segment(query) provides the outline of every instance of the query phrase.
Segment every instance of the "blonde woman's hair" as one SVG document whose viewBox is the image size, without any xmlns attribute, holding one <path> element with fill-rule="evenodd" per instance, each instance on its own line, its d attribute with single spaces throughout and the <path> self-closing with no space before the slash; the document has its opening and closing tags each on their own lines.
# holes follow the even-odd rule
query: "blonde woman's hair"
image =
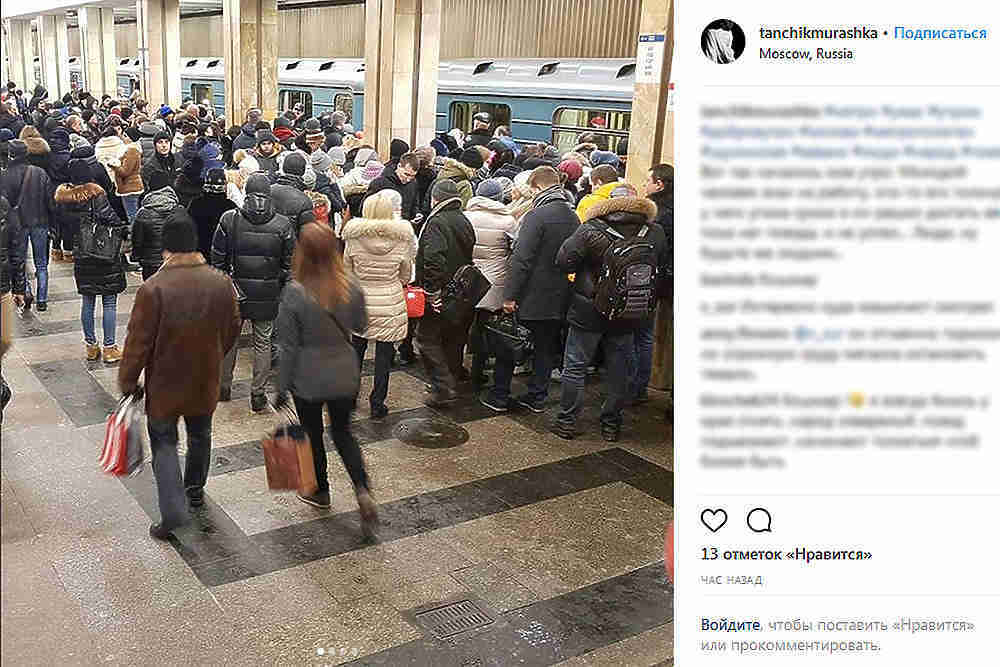
<svg viewBox="0 0 1000 667">
<path fill-rule="evenodd" d="M 391 189 L 386 189 L 380 191 L 369 197 L 364 201 L 362 214 L 365 219 L 393 219 L 396 213 L 401 211 L 402 207 L 402 198 L 399 192 Z"/>
</svg>

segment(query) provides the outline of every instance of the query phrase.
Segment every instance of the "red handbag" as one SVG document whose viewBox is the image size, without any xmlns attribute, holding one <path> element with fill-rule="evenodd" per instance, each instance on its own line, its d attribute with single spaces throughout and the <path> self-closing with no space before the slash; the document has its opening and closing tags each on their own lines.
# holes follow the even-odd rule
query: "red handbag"
<svg viewBox="0 0 1000 667">
<path fill-rule="evenodd" d="M 423 317 L 425 310 L 426 294 L 423 288 L 411 285 L 407 285 L 404 289 L 404 294 L 407 311 L 407 315 L 409 319 L 418 319 Z"/>
</svg>

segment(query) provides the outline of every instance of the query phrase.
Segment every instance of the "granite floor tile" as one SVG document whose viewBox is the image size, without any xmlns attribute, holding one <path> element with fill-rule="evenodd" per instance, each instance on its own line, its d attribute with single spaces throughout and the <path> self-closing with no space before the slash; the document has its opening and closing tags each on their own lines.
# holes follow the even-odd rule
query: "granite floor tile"
<svg viewBox="0 0 1000 667">
<path fill-rule="evenodd" d="M 559 663 L 556 667 L 617 667 L 621 665 L 640 667 L 648 667 L 657 666 L 673 659 L 674 631 L 674 623 L 670 622 L 620 641 Z"/>
<path fill-rule="evenodd" d="M 26 479 L 49 474 L 54 464 L 53 453 L 58 452 L 58 466 L 64 469 L 84 469 L 98 475 L 99 469 L 97 462 L 105 433 L 105 425 L 101 424 L 77 429 L 69 425 L 39 425 L 8 433 L 5 425 L 2 452 L 0 456 L 6 475 L 12 479 Z"/>
<path fill-rule="evenodd" d="M 442 601 L 457 596 L 467 594 L 469 589 L 457 581 L 450 575 L 442 574 L 381 591 L 381 598 L 400 612 Z"/>
</svg>

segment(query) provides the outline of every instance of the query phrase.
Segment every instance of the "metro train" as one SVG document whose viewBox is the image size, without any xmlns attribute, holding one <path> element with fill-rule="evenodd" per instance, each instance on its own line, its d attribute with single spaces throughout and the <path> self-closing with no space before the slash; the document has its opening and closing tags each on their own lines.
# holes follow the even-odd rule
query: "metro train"
<svg viewBox="0 0 1000 667">
<path fill-rule="evenodd" d="M 497 125 L 507 125 L 518 142 L 546 141 L 565 151 L 574 147 L 581 132 L 592 131 L 607 138 L 611 150 L 629 133 L 636 64 L 634 59 L 506 59 L 490 60 L 466 59 L 440 62 L 436 116 L 437 131 L 446 131 L 456 126 L 467 133 L 477 112 L 488 111 Z M 365 78 L 364 59 L 282 58 L 278 64 L 279 111 L 301 102 L 308 116 L 334 110 L 342 110 L 356 127 L 362 126 Z M 220 114 L 224 108 L 224 72 L 222 58 L 182 58 L 181 67 L 182 94 L 198 102 L 209 100 Z M 140 67 L 137 58 L 119 59 L 118 81 L 121 92 L 127 95 L 139 87 Z M 81 59 L 73 57 L 69 63 L 71 86 L 81 85 Z"/>
</svg>

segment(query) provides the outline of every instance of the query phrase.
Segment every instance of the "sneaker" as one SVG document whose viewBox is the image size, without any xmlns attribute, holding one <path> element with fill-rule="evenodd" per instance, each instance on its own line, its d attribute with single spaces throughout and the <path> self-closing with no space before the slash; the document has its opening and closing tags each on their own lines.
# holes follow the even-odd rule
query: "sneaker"
<svg viewBox="0 0 1000 667">
<path fill-rule="evenodd" d="M 100 346 L 96 343 L 92 345 L 85 342 L 86 356 L 87 361 L 96 361 L 100 359 L 101 355 L 101 350 Z"/>
<path fill-rule="evenodd" d="M 480 403 L 486 407 L 497 413 L 507 413 L 509 409 L 507 404 L 498 400 L 488 391 L 484 396 L 480 398 Z"/>
<path fill-rule="evenodd" d="M 113 346 L 103 348 L 102 354 L 103 360 L 105 364 L 114 364 L 119 362 L 123 356 L 117 345 L 111 345 Z"/>
<path fill-rule="evenodd" d="M 379 521 L 376 504 L 371 496 L 369 491 L 365 490 L 361 490 L 356 493 L 361 521 L 361 526 L 364 537 L 368 540 L 374 540 L 377 535 L 377 528 Z"/>
<path fill-rule="evenodd" d="M 458 399 L 458 394 L 454 390 L 446 389 L 441 389 L 436 391 L 432 391 L 424 400 L 425 405 L 432 408 L 446 407 L 455 403 Z"/>
<path fill-rule="evenodd" d="M 195 508 L 202 507 L 204 504 L 204 491 L 192 492 L 188 494 L 188 499 L 190 507 Z"/>
<path fill-rule="evenodd" d="M 577 435 L 577 433 L 574 426 L 568 425 L 558 421 L 554 421 L 550 428 L 551 432 L 563 439 L 570 440 L 574 439 Z"/>
<path fill-rule="evenodd" d="M 321 509 L 329 509 L 331 506 L 331 500 L 329 491 L 316 491 L 315 493 L 305 496 L 297 493 L 297 498 L 302 502 Z"/>
<path fill-rule="evenodd" d="M 157 540 L 168 541 L 172 536 L 172 530 L 165 527 L 159 523 L 155 523 L 150 526 L 149 531 L 149 535 Z"/>
<path fill-rule="evenodd" d="M 527 395 L 523 395 L 518 397 L 514 398 L 516 404 L 529 410 L 534 413 L 541 413 L 545 412 L 543 403 Z"/>
<path fill-rule="evenodd" d="M 219 398 L 219 402 L 227 402 L 231 401 L 231 388 L 220 387 Z"/>
<path fill-rule="evenodd" d="M 36 306 L 37 313 L 38 312 L 45 312 L 47 309 L 47 303 L 45 302 L 38 302 Z"/>
<path fill-rule="evenodd" d="M 372 405 L 370 409 L 370 417 L 373 419 L 381 419 L 387 416 L 389 412 L 387 407 L 383 405 L 378 406 Z"/>
<path fill-rule="evenodd" d="M 615 427 L 603 426 L 603 424 L 601 428 L 602 438 L 607 442 L 618 442 L 620 435 L 620 428 Z"/>
<path fill-rule="evenodd" d="M 265 412 L 269 407 L 266 395 L 262 394 L 260 395 L 251 395 L 250 400 L 250 409 L 252 413 L 257 414 Z"/>
<path fill-rule="evenodd" d="M 59 262 L 63 261 L 64 256 L 62 250 L 52 249 L 51 251 L 50 258 L 52 262 Z"/>
</svg>

